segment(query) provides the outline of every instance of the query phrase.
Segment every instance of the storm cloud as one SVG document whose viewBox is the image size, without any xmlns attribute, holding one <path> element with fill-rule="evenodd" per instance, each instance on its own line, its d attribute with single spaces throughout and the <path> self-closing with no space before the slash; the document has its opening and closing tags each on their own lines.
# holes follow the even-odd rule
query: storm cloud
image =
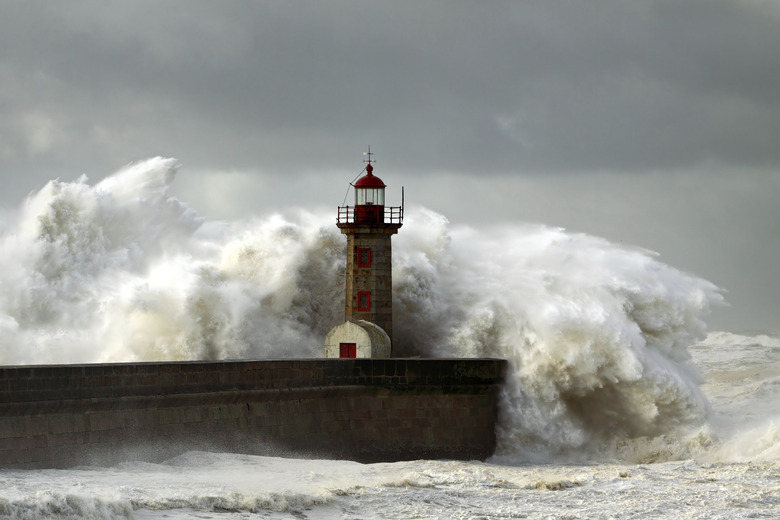
<svg viewBox="0 0 780 520">
<path fill-rule="evenodd" d="M 0 21 L 0 167 L 3 206 L 10 207 L 51 178 L 74 179 L 83 173 L 95 181 L 130 162 L 157 155 L 177 157 L 184 165 L 178 187 L 183 199 L 208 216 L 225 219 L 291 205 L 337 205 L 347 184 L 362 167 L 361 154 L 369 143 L 379 153 L 378 171 L 394 190 L 404 184 L 413 200 L 444 213 L 453 221 L 476 225 L 519 219 L 565 227 L 657 250 L 667 262 L 703 276 L 725 288 L 732 307 L 715 316 L 714 326 L 777 331 L 779 230 L 780 160 L 780 3 L 757 0 L 634 0 L 506 2 L 425 1 L 224 2 L 164 1 L 4 1 Z"/>
</svg>

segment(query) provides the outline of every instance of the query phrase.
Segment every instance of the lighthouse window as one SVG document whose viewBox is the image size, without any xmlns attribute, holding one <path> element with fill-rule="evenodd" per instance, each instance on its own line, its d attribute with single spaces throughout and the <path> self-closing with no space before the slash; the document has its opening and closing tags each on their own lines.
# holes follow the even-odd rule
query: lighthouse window
<svg viewBox="0 0 780 520">
<path fill-rule="evenodd" d="M 384 188 L 355 188 L 356 201 L 356 205 L 384 205 Z"/>
<path fill-rule="evenodd" d="M 371 252 L 370 248 L 357 248 L 357 261 L 358 267 L 370 267 L 371 263 Z"/>
<path fill-rule="evenodd" d="M 357 305 L 358 311 L 370 311 L 370 292 L 365 291 L 363 292 L 358 292 L 357 297 L 358 300 Z"/>
</svg>

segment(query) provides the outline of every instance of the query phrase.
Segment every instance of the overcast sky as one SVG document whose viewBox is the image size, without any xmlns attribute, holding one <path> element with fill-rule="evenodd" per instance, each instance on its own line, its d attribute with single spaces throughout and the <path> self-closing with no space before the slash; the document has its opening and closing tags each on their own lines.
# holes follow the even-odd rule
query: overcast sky
<svg viewBox="0 0 780 520">
<path fill-rule="evenodd" d="M 128 163 L 158 155 L 178 158 L 182 165 L 175 193 L 207 218 L 240 218 L 296 206 L 334 208 L 342 203 L 349 182 L 362 169 L 362 154 L 370 143 L 379 160 L 375 171 L 388 185 L 388 203 L 397 202 L 405 185 L 407 202 L 443 212 L 453 223 L 481 226 L 494 222 L 538 222 L 655 250 L 666 263 L 701 276 L 726 289 L 732 307 L 714 312 L 711 329 L 779 332 L 780 250 L 780 3 L 775 0 L 413 1 L 67 1 L 0 1 L 0 206 L 11 209 L 50 179 L 73 180 L 85 173 L 93 183 Z"/>
</svg>

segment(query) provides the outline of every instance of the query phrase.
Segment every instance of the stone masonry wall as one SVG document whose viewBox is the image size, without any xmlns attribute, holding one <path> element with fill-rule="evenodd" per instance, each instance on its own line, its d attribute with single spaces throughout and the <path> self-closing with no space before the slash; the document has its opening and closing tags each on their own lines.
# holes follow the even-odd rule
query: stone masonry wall
<svg viewBox="0 0 780 520">
<path fill-rule="evenodd" d="M 494 451 L 498 389 L 506 362 L 492 359 L 335 359 L 325 360 L 240 361 L 0 367 L 0 468 L 67 467 L 82 464 L 111 464 L 124 460 L 159 461 L 193 449 L 290 456 L 315 456 L 370 461 L 382 461 L 427 458 L 484 459 Z"/>
</svg>

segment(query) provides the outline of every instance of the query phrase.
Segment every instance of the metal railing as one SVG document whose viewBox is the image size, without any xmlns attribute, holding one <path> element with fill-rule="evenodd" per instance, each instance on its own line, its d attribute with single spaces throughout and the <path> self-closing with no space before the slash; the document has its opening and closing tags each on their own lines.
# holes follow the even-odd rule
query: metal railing
<svg viewBox="0 0 780 520">
<path fill-rule="evenodd" d="M 403 218 L 403 206 L 394 207 L 384 206 L 384 213 L 382 223 L 389 224 L 402 224 Z M 337 223 L 355 223 L 355 206 L 339 206 L 338 208 Z"/>
</svg>

